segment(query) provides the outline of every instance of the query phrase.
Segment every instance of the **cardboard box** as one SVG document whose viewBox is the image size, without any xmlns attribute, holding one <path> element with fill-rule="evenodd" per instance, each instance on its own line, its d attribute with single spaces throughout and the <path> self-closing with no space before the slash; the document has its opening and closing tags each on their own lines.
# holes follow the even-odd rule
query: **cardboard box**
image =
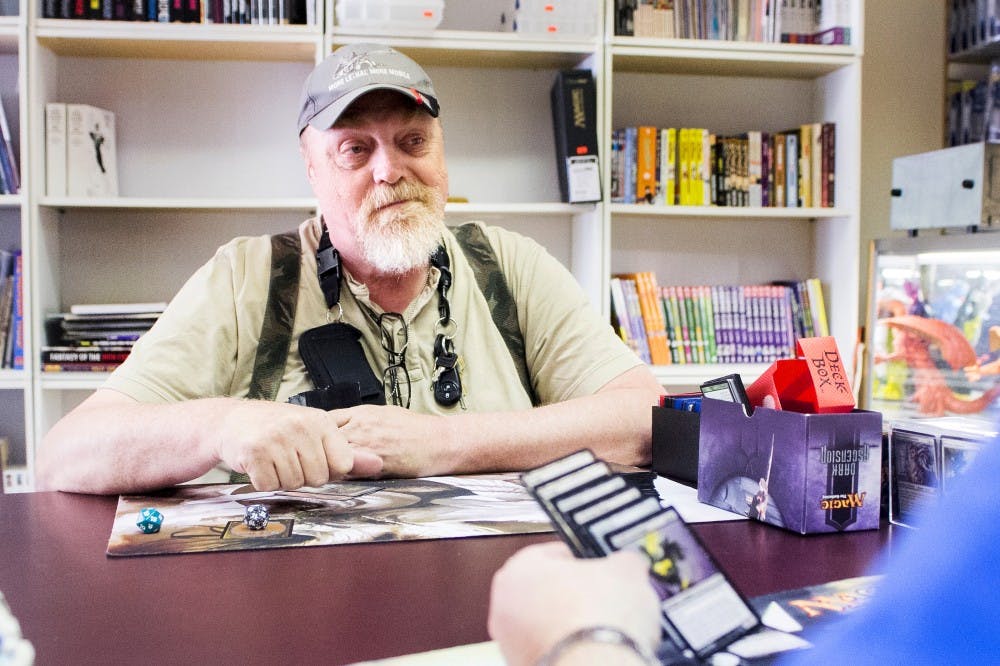
<svg viewBox="0 0 1000 666">
<path fill-rule="evenodd" d="M 997 431 L 992 424 L 981 419 L 961 417 L 937 417 L 939 418 L 905 419 L 893 421 L 890 428 L 888 447 L 889 487 L 889 520 L 894 524 L 912 527 L 917 517 L 925 508 L 936 504 L 948 490 L 949 483 L 965 472 L 980 450 L 997 436 Z"/>
<path fill-rule="evenodd" d="M 882 420 L 880 413 L 861 410 L 844 413 L 809 414 L 759 407 L 748 417 L 739 404 L 716 400 L 704 400 L 701 407 L 698 464 L 698 500 L 802 534 L 877 529 L 879 524 L 882 438 Z"/>
</svg>

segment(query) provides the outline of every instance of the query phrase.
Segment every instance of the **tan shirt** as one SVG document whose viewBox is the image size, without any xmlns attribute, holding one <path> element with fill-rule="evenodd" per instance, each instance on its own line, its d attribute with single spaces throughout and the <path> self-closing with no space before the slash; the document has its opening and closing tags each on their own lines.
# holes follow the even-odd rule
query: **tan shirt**
<svg viewBox="0 0 1000 666">
<path fill-rule="evenodd" d="M 247 395 L 267 297 L 270 266 L 270 237 L 238 237 L 220 248 L 212 259 L 191 276 L 153 328 L 139 340 L 129 358 L 108 379 L 104 385 L 142 402 L 163 403 L 206 397 Z M 609 381 L 641 362 L 592 308 L 570 273 L 535 241 L 497 227 L 484 227 L 515 299 L 533 386 L 543 405 L 593 393 Z M 438 313 L 436 287 L 439 271 L 432 269 L 425 289 L 404 313 L 410 336 L 405 358 L 411 381 L 411 410 L 437 414 L 518 410 L 532 407 L 470 267 L 451 232 L 443 236 L 455 279 L 448 295 L 452 316 L 459 324 L 454 342 L 460 361 L 464 403 L 442 408 L 433 398 L 430 379 L 434 368 L 433 346 Z M 316 275 L 315 253 L 321 230 L 317 219 L 310 219 L 298 227 L 302 244 L 301 275 L 292 342 L 277 400 L 313 388 L 298 352 L 298 338 L 303 331 L 327 323 L 329 314 Z M 362 331 L 361 343 L 377 377 L 381 378 L 387 361 L 377 326 L 365 307 L 377 313 L 382 311 L 368 300 L 367 288 L 347 275 L 340 294 L 344 320 Z"/>
</svg>

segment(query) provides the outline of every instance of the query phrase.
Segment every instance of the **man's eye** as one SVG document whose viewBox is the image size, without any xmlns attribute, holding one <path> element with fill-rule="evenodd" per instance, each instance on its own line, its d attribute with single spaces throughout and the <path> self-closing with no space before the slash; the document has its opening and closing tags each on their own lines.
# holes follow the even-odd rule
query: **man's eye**
<svg viewBox="0 0 1000 666">
<path fill-rule="evenodd" d="M 407 138 L 404 142 L 404 144 L 408 149 L 412 150 L 416 150 L 422 148 L 427 142 L 425 136 L 416 135 Z"/>
</svg>

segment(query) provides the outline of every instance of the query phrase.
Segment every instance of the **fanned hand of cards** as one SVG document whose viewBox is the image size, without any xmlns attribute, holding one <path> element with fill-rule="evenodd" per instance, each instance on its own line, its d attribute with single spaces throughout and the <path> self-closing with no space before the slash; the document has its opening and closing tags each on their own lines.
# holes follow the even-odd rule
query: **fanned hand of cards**
<svg viewBox="0 0 1000 666">
<path fill-rule="evenodd" d="M 630 481 L 627 474 L 616 473 L 589 450 L 581 450 L 522 474 L 522 482 L 550 517 L 558 533 L 576 555 L 583 558 L 602 557 L 620 549 L 631 548 L 644 553 L 650 559 L 650 579 L 660 598 L 661 622 L 665 634 L 684 658 L 702 660 L 764 626 L 758 615 L 744 597 L 739 594 L 694 533 L 672 507 L 662 507 L 658 496 L 652 496 Z"/>
</svg>

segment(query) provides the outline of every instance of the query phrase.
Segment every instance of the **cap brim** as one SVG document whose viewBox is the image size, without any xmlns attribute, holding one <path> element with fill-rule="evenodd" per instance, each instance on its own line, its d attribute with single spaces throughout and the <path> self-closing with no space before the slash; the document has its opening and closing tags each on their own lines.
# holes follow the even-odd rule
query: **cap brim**
<svg viewBox="0 0 1000 666">
<path fill-rule="evenodd" d="M 422 105 L 432 117 L 437 117 L 439 113 L 439 105 L 434 97 L 407 87 L 388 84 L 372 84 L 347 93 L 329 105 L 312 116 L 308 122 L 299 128 L 299 134 L 304 131 L 306 124 L 320 130 L 330 129 L 348 107 L 361 96 L 376 90 L 385 89 L 400 92 Z"/>
</svg>

